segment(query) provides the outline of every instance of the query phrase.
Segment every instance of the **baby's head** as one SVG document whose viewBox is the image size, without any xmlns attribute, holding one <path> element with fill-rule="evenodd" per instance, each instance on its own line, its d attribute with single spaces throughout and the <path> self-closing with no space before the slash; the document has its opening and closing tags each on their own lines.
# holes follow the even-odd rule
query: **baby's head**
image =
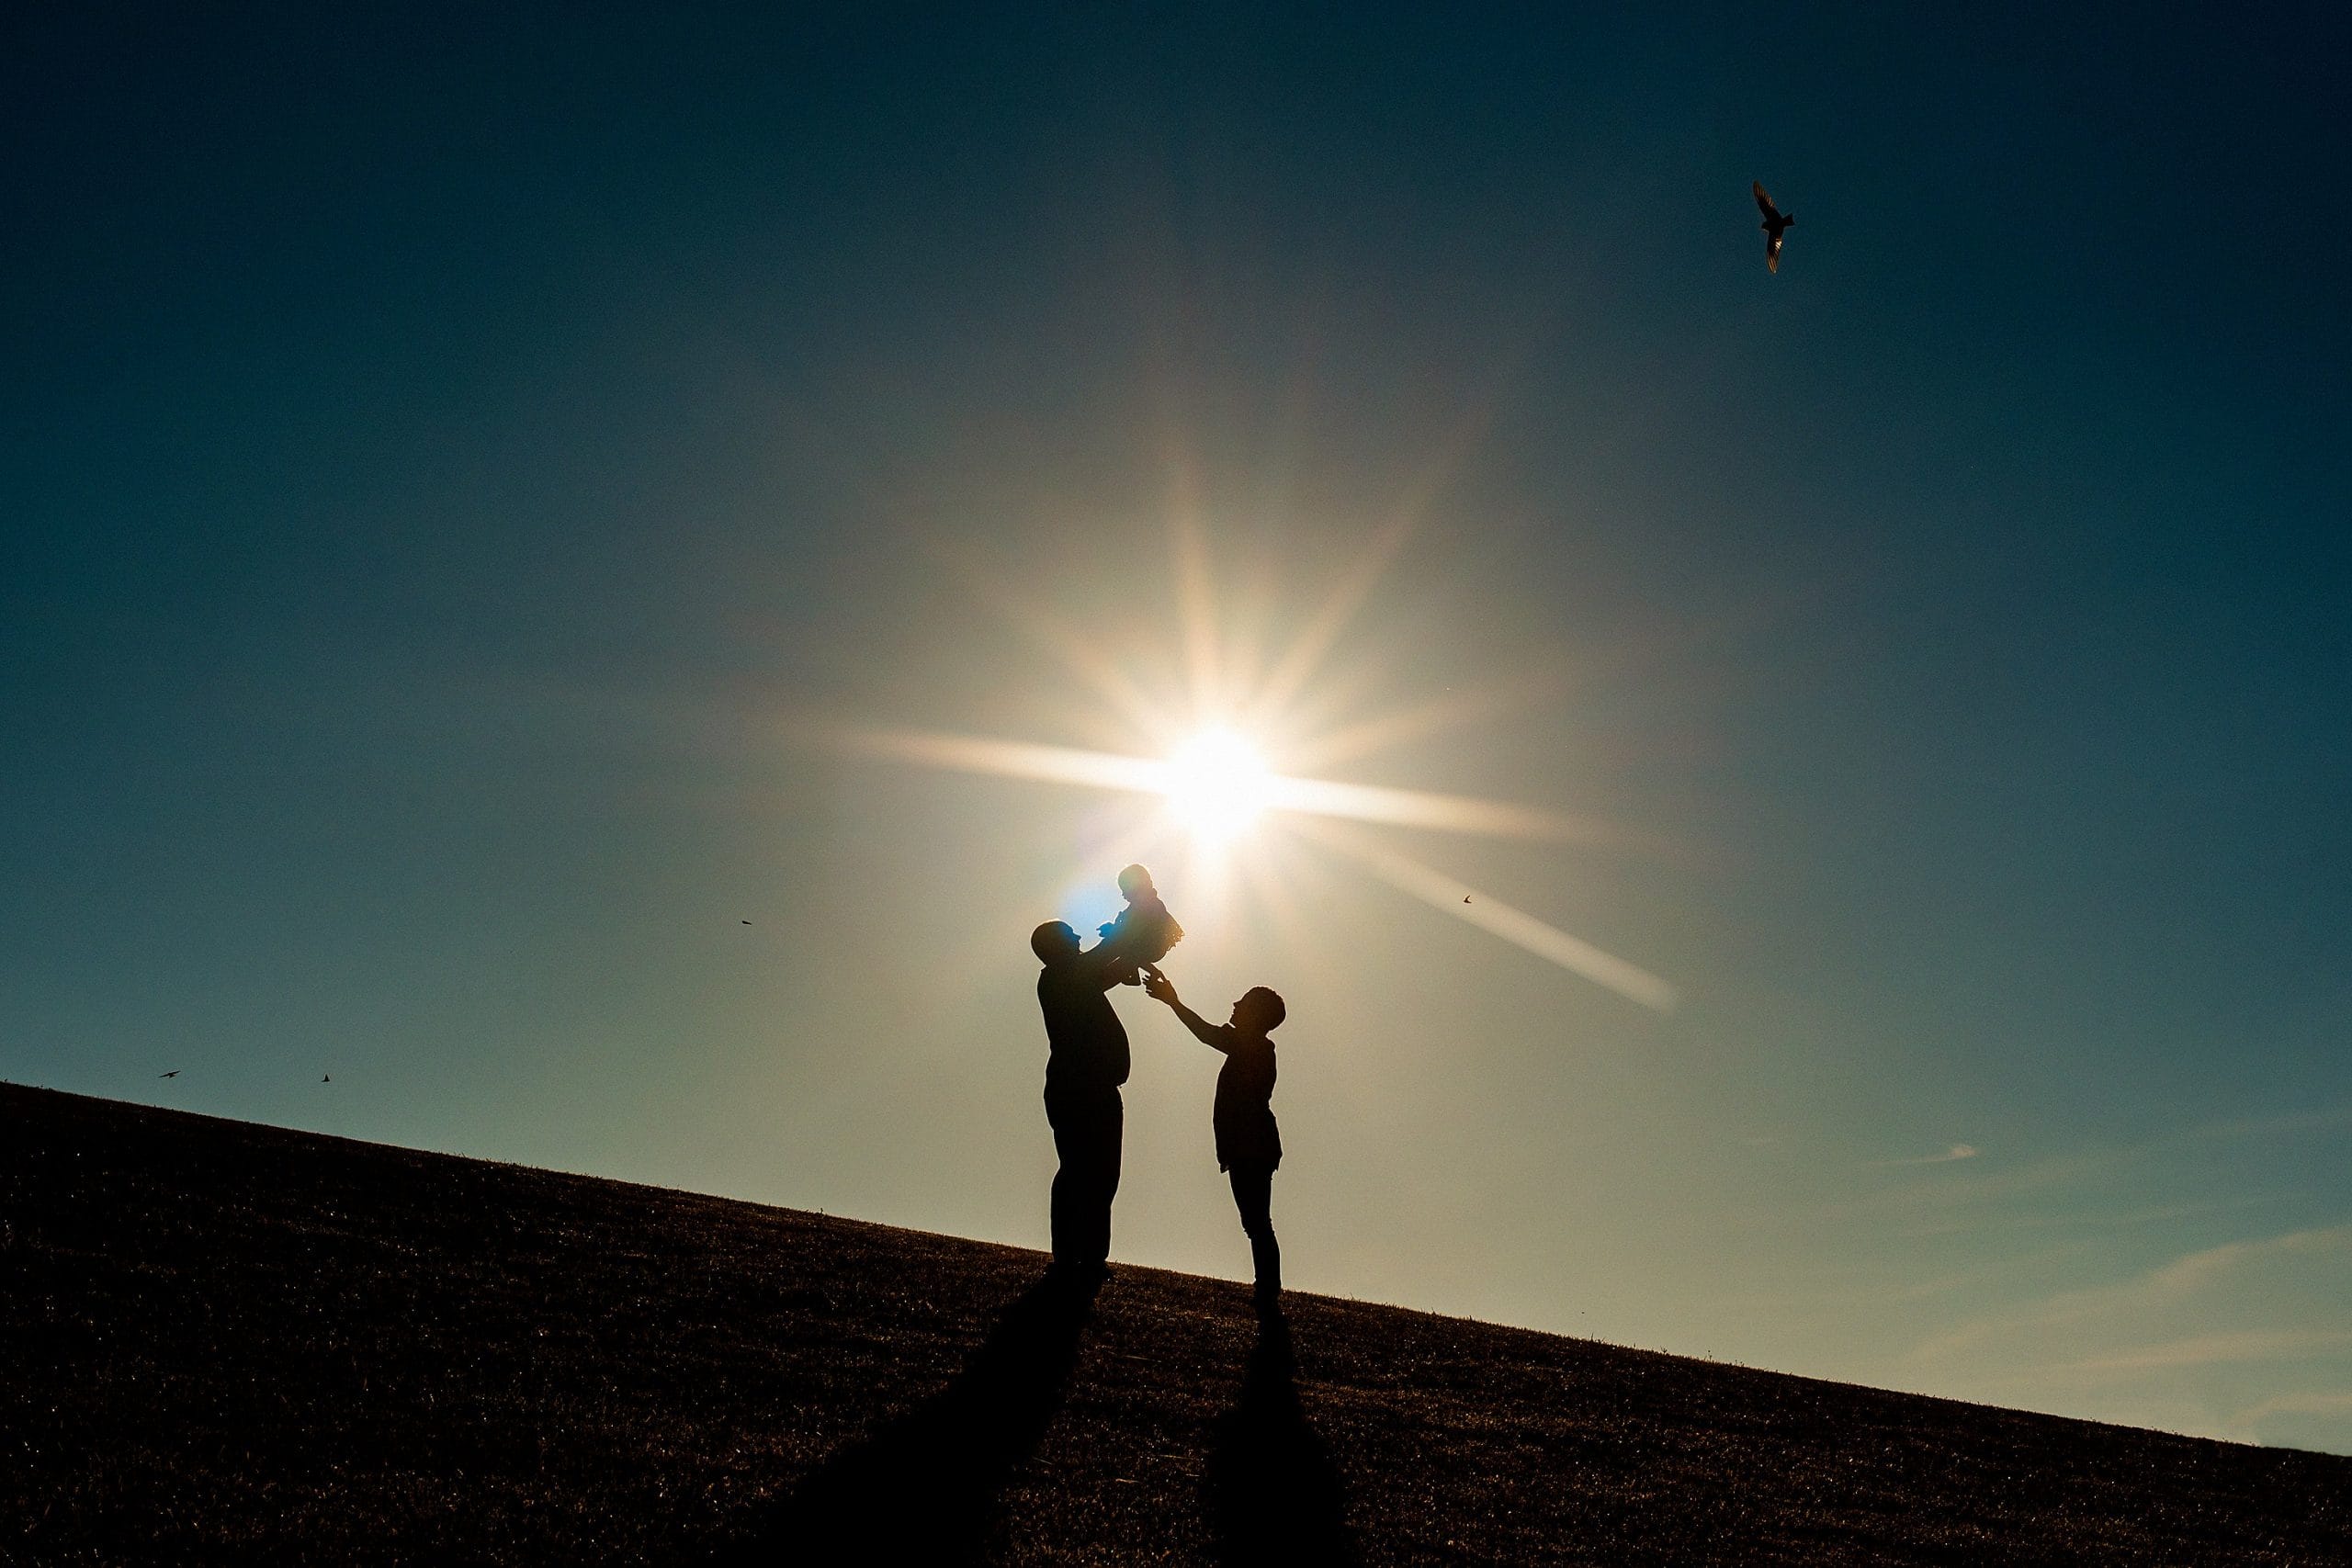
<svg viewBox="0 0 2352 1568">
<path fill-rule="evenodd" d="M 1131 902 L 1140 897 L 1156 895 L 1156 889 L 1150 873 L 1142 864 L 1130 864 L 1120 871 L 1117 876 L 1117 885 L 1121 895 Z"/>
</svg>

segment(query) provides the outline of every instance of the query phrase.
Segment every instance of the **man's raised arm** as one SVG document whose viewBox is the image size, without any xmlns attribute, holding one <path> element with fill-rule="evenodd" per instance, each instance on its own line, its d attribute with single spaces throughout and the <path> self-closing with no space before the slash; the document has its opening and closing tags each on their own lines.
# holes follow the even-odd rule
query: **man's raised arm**
<svg viewBox="0 0 2352 1568">
<path fill-rule="evenodd" d="M 1132 954 L 1131 948 L 1141 942 L 1144 933 L 1140 931 L 1122 931 L 1119 935 L 1103 939 L 1082 954 L 1085 961 L 1093 965 L 1101 986 L 1105 990 L 1123 982 L 1128 971 L 1146 967 Z"/>
<path fill-rule="evenodd" d="M 1148 964 L 1141 967 L 1147 994 L 1169 1006 L 1193 1034 L 1204 1043 L 1222 1053 L 1229 1053 L 1231 1047 L 1227 1030 L 1221 1026 L 1210 1024 L 1182 1002 L 1171 982 L 1155 966 Z"/>
</svg>

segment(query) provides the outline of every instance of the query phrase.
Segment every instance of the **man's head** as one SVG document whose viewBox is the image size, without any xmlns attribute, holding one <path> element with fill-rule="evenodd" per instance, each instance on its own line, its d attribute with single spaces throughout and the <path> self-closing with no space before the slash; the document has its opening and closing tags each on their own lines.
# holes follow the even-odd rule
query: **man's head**
<svg viewBox="0 0 2352 1568">
<path fill-rule="evenodd" d="M 1139 897 L 1157 893 L 1149 871 L 1140 863 L 1127 865 L 1117 875 L 1117 885 L 1122 896 L 1131 901 Z"/>
<path fill-rule="evenodd" d="M 1281 1025 L 1286 1017 L 1286 1007 L 1281 996 L 1271 988 L 1261 986 L 1251 988 L 1234 1003 L 1231 1018 L 1233 1026 L 1250 1032 L 1268 1033 Z"/>
<path fill-rule="evenodd" d="M 1080 943 L 1078 935 L 1068 923 L 1060 921 L 1050 921 L 1040 924 L 1033 931 L 1031 941 L 1033 953 L 1042 964 L 1051 964 L 1075 955 L 1080 952 Z"/>
</svg>

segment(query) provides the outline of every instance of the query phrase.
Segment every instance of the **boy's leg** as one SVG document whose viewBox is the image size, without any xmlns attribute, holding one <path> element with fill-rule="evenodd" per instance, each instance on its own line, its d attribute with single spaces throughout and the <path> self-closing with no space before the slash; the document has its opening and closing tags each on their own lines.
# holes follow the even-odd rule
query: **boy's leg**
<svg viewBox="0 0 2352 1568">
<path fill-rule="evenodd" d="M 1271 1222 L 1271 1183 L 1273 1173 L 1272 1166 L 1236 1166 L 1229 1170 L 1230 1182 L 1242 1226 L 1250 1242 L 1257 1294 L 1270 1300 L 1281 1291 L 1279 1246 Z"/>
</svg>

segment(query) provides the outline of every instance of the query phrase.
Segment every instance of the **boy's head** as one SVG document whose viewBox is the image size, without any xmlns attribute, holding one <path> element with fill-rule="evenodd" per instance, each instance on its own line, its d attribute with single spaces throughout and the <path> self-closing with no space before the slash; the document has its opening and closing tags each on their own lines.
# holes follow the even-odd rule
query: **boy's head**
<svg viewBox="0 0 2352 1568">
<path fill-rule="evenodd" d="M 1271 988 L 1261 986 L 1252 987 L 1234 1004 L 1231 1021 L 1237 1027 L 1256 1033 L 1269 1033 L 1283 1023 L 1286 1016 L 1286 1007 L 1281 996 Z"/>
<path fill-rule="evenodd" d="M 1139 897 L 1155 894 L 1156 890 L 1150 873 L 1142 864 L 1130 864 L 1119 872 L 1116 884 L 1122 896 L 1131 901 Z"/>
</svg>

